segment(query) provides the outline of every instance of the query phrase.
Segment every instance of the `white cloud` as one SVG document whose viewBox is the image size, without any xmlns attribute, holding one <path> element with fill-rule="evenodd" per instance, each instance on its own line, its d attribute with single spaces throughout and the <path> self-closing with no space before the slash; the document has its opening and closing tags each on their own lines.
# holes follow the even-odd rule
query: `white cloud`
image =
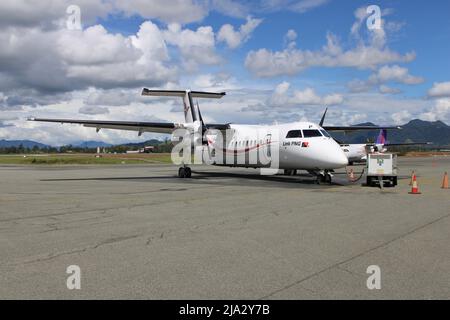
<svg viewBox="0 0 450 320">
<path fill-rule="evenodd" d="M 206 74 L 202 74 L 196 77 L 192 82 L 194 88 L 200 88 L 206 91 L 226 91 L 235 89 L 238 87 L 235 79 L 226 73 L 217 73 L 215 74 L 210 73 Z"/>
<path fill-rule="evenodd" d="M 327 38 L 327 45 L 318 51 L 302 50 L 294 47 L 290 47 L 282 51 L 273 51 L 266 49 L 260 49 L 256 51 L 250 51 L 247 56 L 245 62 L 245 66 L 254 74 L 259 77 L 271 77 L 283 75 L 294 75 L 310 67 L 352 67 L 360 69 L 373 69 L 378 65 L 395 62 L 407 62 L 412 61 L 416 55 L 412 52 L 402 55 L 386 47 L 382 47 L 360 44 L 355 48 L 347 50 L 343 49 L 334 35 L 328 33 Z"/>
<path fill-rule="evenodd" d="M 269 100 L 268 100 L 267 104 L 270 108 L 271 106 L 284 108 L 289 107 L 300 105 L 338 105 L 342 103 L 344 99 L 342 95 L 335 93 L 327 95 L 321 96 L 316 93 L 314 89 L 309 87 L 302 90 L 294 90 L 291 95 L 289 93 L 290 83 L 286 82 L 281 82 L 283 83 L 278 84 Z"/>
<path fill-rule="evenodd" d="M 289 29 L 285 36 L 285 38 L 288 42 L 293 41 L 295 41 L 297 37 L 297 33 L 293 29 Z"/>
<path fill-rule="evenodd" d="M 379 88 L 379 92 L 383 94 L 396 94 L 401 93 L 401 90 L 397 88 L 393 88 L 385 85 L 380 85 Z"/>
<path fill-rule="evenodd" d="M 392 114 L 391 117 L 396 125 L 404 124 L 412 119 L 412 115 L 406 110 L 403 110 Z"/>
<path fill-rule="evenodd" d="M 128 36 L 109 32 L 101 25 L 95 25 L 82 30 L 68 30 L 64 28 L 45 30 L 38 27 L 28 28 L 19 28 L 13 27 L 0 29 L 0 40 L 4 45 L 0 51 L 0 85 L 5 93 L 17 88 L 34 89 L 42 93 L 51 92 L 68 92 L 93 86 L 100 88 L 154 86 L 160 87 L 170 82 L 177 82 L 180 66 L 189 71 L 194 71 L 203 65 L 217 65 L 223 61 L 216 51 L 215 34 L 211 26 L 201 26 L 194 30 L 184 28 L 179 24 L 170 24 L 167 29 L 159 27 L 151 21 L 144 21 L 136 34 Z M 250 19 L 241 28 L 242 42 L 248 38 L 256 20 Z"/>
<path fill-rule="evenodd" d="M 428 97 L 433 97 L 431 98 L 440 97 L 450 97 L 450 82 L 435 82 L 432 87 L 432 88 L 428 90 Z"/>
<path fill-rule="evenodd" d="M 346 84 L 348 88 L 349 88 L 350 92 L 356 93 L 361 92 L 365 92 L 369 91 L 377 86 L 380 93 L 385 94 L 396 94 L 402 91 L 399 89 L 390 87 L 384 84 L 390 82 L 403 84 L 410 85 L 414 85 L 422 83 L 425 81 L 422 77 L 412 76 L 407 68 L 401 67 L 397 65 L 389 66 L 385 65 L 372 74 L 366 81 L 355 79 Z"/>
<path fill-rule="evenodd" d="M 394 51 L 387 46 L 387 37 L 384 27 L 385 22 L 382 18 L 382 27 L 379 29 L 374 29 L 367 33 L 367 38 L 365 41 L 361 35 L 361 27 L 367 16 L 366 7 L 355 10 L 355 16 L 356 20 L 351 28 L 350 34 L 358 40 L 355 47 L 347 49 L 343 47 L 337 37 L 331 33 L 327 33 L 327 43 L 319 50 L 313 51 L 296 48 L 295 43 L 291 39 L 287 48 L 280 51 L 274 51 L 264 48 L 257 50 L 253 50 L 248 53 L 245 62 L 245 66 L 255 75 L 259 77 L 272 77 L 284 75 L 294 75 L 299 73 L 308 68 L 315 67 L 348 67 L 362 69 L 374 69 L 380 65 L 392 63 L 405 62 L 409 62 L 415 59 L 415 52 L 410 52 L 403 54 Z M 391 14 L 391 10 L 383 10 L 383 15 Z M 291 33 L 292 38 L 295 33 Z M 288 39 L 286 34 L 285 39 Z"/>
<path fill-rule="evenodd" d="M 242 2 L 230 0 L 212 0 L 211 3 L 211 8 L 226 15 L 239 18 L 245 18 L 248 14 L 250 10 L 250 7 Z"/>
<path fill-rule="evenodd" d="M 0 86 L 12 90 L 19 88 L 35 89 L 41 92 L 59 92 L 76 90 L 92 86 L 103 88 L 118 87 L 132 87 L 144 85 L 162 85 L 167 82 L 175 80 L 177 76 L 177 69 L 168 63 L 169 58 L 165 42 L 158 27 L 148 20 L 142 24 L 136 35 L 126 37 L 119 34 L 108 33 L 102 26 L 96 25 L 80 31 L 63 29 L 47 31 L 36 28 L 23 29 L 11 28 L 0 30 L 0 42 L 8 44 L 0 52 Z"/>
<path fill-rule="evenodd" d="M 290 10 L 301 13 L 304 13 L 310 10 L 323 5 L 330 1 L 328 0 L 301 0 L 289 6 Z"/>
<path fill-rule="evenodd" d="M 6 102 L 7 98 L 2 91 L 1 93 L 0 91 L 0 104 L 2 104 Z"/>
<path fill-rule="evenodd" d="M 140 54 L 132 44 L 129 38 L 124 37 L 120 34 L 109 34 L 102 25 L 96 25 L 81 31 L 62 32 L 58 34 L 56 46 L 61 57 L 66 63 L 77 65 L 90 65 L 112 63 L 122 62 L 136 59 Z M 142 32 L 143 26 L 139 32 Z M 160 59 L 157 55 L 155 58 Z"/>
<path fill-rule="evenodd" d="M 347 86 L 350 92 L 354 93 L 358 93 L 365 92 L 369 91 L 373 86 L 366 81 L 365 81 L 358 79 L 354 79 L 347 83 Z"/>
<path fill-rule="evenodd" d="M 156 19 L 154 18 L 170 23 L 187 23 L 200 21 L 207 16 L 209 10 L 207 1 L 187 0 L 116 0 L 115 5 L 117 9 L 121 10 L 130 15 L 137 14 L 145 18 Z"/>
<path fill-rule="evenodd" d="M 247 19 L 246 23 L 240 26 L 239 30 L 235 30 L 233 26 L 229 24 L 226 24 L 221 27 L 218 33 L 217 38 L 219 42 L 225 42 L 229 47 L 233 49 L 245 42 L 250 38 L 251 34 L 262 21 L 262 19 L 253 18 L 249 16 Z"/>
<path fill-rule="evenodd" d="M 420 117 L 421 119 L 429 121 L 435 121 L 439 120 L 444 121 L 450 121 L 450 98 L 442 98 L 435 101 L 434 102 L 434 106 L 428 110 L 428 111 L 421 114 Z"/>
<path fill-rule="evenodd" d="M 221 59 L 215 51 L 215 35 L 211 26 L 204 26 L 198 27 L 195 31 L 188 29 L 182 29 L 181 25 L 177 24 L 170 24 L 167 30 L 163 31 L 164 38 L 167 42 L 169 44 L 173 46 L 178 47 L 182 56 L 184 66 L 191 71 L 196 70 L 199 64 L 212 65 L 220 63 Z"/>
<path fill-rule="evenodd" d="M 81 107 L 78 112 L 82 114 L 92 115 L 105 114 L 109 113 L 109 109 L 105 107 L 93 106 L 83 106 L 85 107 Z"/>
<path fill-rule="evenodd" d="M 424 79 L 420 77 L 410 75 L 408 69 L 401 67 L 397 65 L 391 66 L 385 66 L 381 67 L 378 71 L 369 78 L 369 83 L 384 83 L 389 81 L 393 81 L 399 83 L 411 85 L 423 83 Z"/>
<path fill-rule="evenodd" d="M 25 0 L 16 0 L 12 1 L 0 1 L 0 26 L 3 27 L 34 27 L 39 26 L 45 28 L 57 28 L 58 26 L 65 25 L 68 16 L 66 10 L 69 5 L 75 4 L 80 7 L 81 11 L 82 24 L 90 24 L 95 22 L 98 17 L 106 17 L 108 13 L 113 10 L 113 6 L 110 1 L 94 0 L 78 0 L 74 2 L 73 0 L 58 0 L 60 1 L 48 0 L 31 1 Z"/>
</svg>

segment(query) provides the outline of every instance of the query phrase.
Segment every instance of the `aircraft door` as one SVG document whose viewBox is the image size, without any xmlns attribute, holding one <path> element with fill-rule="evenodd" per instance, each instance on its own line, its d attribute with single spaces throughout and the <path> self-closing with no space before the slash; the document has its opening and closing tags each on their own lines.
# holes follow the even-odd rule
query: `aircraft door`
<svg viewBox="0 0 450 320">
<path fill-rule="evenodd" d="M 271 144 L 272 136 L 271 134 L 267 134 L 264 141 L 265 141 L 266 145 L 266 155 L 270 160 L 271 156 Z"/>
</svg>

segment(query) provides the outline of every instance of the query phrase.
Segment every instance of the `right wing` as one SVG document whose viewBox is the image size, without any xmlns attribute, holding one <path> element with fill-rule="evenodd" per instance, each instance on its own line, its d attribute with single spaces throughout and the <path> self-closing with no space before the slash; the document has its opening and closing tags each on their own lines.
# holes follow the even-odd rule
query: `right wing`
<svg viewBox="0 0 450 320">
<path fill-rule="evenodd" d="M 102 128 L 111 129 L 137 131 L 141 134 L 144 132 L 167 133 L 172 133 L 176 129 L 182 127 L 178 124 L 172 123 L 144 122 L 115 121 L 91 120 L 84 120 L 62 119 L 34 118 L 29 118 L 28 121 L 52 122 L 59 123 L 64 124 L 62 123 L 80 124 L 86 127 L 91 127 L 96 128 L 97 132 Z"/>
</svg>

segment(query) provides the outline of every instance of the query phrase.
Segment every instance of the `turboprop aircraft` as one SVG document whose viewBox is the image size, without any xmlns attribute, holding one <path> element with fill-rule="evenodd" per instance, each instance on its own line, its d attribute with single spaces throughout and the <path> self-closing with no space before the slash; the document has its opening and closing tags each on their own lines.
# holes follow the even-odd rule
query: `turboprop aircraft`
<svg viewBox="0 0 450 320">
<path fill-rule="evenodd" d="M 375 143 L 357 144 L 340 144 L 342 149 L 346 155 L 348 159 L 350 165 L 354 163 L 364 163 L 367 159 L 367 154 L 369 153 L 378 152 L 382 153 L 388 151 L 388 147 L 393 146 L 407 146 L 426 145 L 430 145 L 430 142 L 422 142 L 400 143 L 387 143 L 387 129 L 381 129 Z"/>
<path fill-rule="evenodd" d="M 383 153 L 387 151 L 387 147 L 394 146 L 407 146 L 424 145 L 428 145 L 432 143 L 428 142 L 419 142 L 397 143 L 388 143 L 387 136 L 387 128 L 380 129 L 380 130 L 375 143 L 364 143 L 352 144 L 344 143 L 337 141 L 341 147 L 348 159 L 349 164 L 351 165 L 355 163 L 365 163 L 367 159 L 367 153 L 379 152 Z M 327 107 L 320 121 L 320 125 L 323 125 L 325 117 L 327 112 Z M 393 129 L 400 129 L 400 127 L 393 127 Z M 374 126 L 373 128 L 375 129 L 379 128 Z"/>
<path fill-rule="evenodd" d="M 194 104 L 193 99 L 206 98 L 219 99 L 225 96 L 225 92 L 218 93 L 186 90 L 182 91 L 164 90 L 152 90 L 145 88 L 141 91 L 143 96 L 156 96 L 179 97 L 183 100 L 185 121 L 181 123 L 139 122 L 119 121 L 31 118 L 27 120 L 32 121 L 78 124 L 88 127 L 96 128 L 97 132 L 102 129 L 112 129 L 137 131 L 139 136 L 146 132 L 172 134 L 172 141 L 177 142 L 172 153 L 172 160 L 178 159 L 176 163 L 180 165 L 178 172 L 179 178 L 190 178 L 192 172 L 189 166 L 191 158 L 191 151 L 195 150 L 195 155 L 200 155 L 200 161 L 195 162 L 223 166 L 283 170 L 286 175 L 295 174 L 297 170 L 305 170 L 317 177 L 317 182 L 331 183 L 333 170 L 344 167 L 348 164 L 348 159 L 341 147 L 326 131 L 345 131 L 394 128 L 392 127 L 355 126 L 323 126 L 310 122 L 295 122 L 283 124 L 263 125 L 250 125 L 226 123 L 222 124 L 206 124 L 203 120 L 198 103 Z M 184 155 L 181 160 L 173 155 L 179 155 L 180 149 Z"/>
</svg>

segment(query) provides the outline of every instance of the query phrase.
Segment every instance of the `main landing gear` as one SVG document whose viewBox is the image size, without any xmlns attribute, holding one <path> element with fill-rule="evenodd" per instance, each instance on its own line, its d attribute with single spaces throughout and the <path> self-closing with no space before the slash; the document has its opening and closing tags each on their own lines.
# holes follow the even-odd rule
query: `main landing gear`
<svg viewBox="0 0 450 320">
<path fill-rule="evenodd" d="M 180 167 L 178 171 L 178 177 L 181 178 L 191 178 L 191 168 L 186 166 L 182 166 L 184 167 Z"/>
<path fill-rule="evenodd" d="M 284 169 L 284 175 L 291 176 L 293 176 L 297 174 L 297 170 L 293 169 Z"/>
</svg>

